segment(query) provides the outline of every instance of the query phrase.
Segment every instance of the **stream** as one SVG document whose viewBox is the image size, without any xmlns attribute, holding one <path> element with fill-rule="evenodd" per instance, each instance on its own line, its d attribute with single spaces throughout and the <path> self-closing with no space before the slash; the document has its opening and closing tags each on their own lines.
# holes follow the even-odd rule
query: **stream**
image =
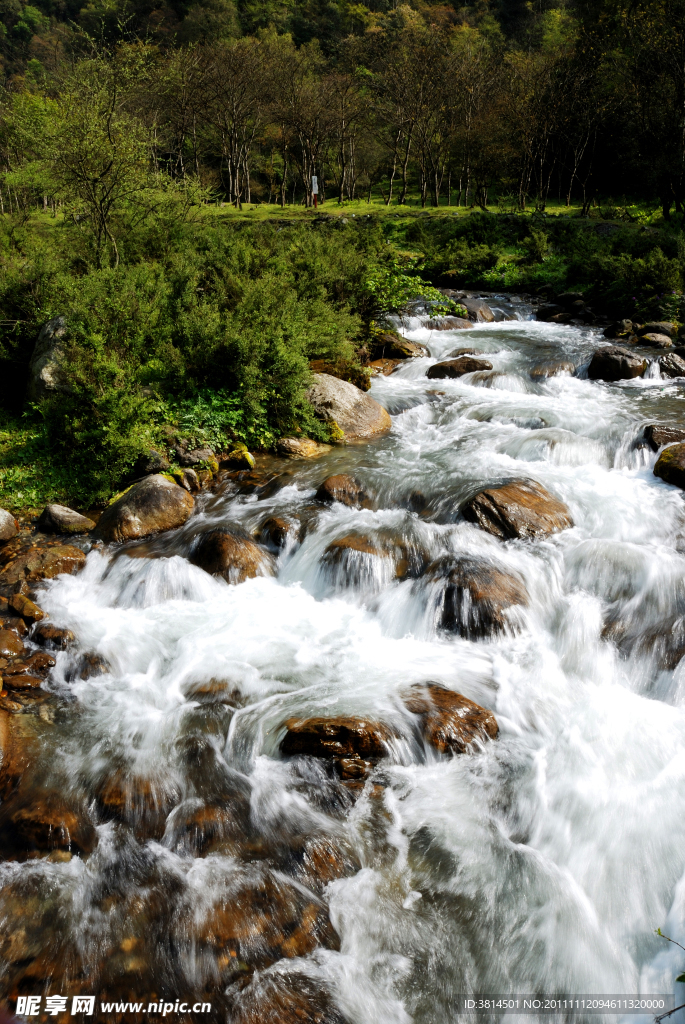
<svg viewBox="0 0 685 1024">
<path fill-rule="evenodd" d="M 66 708 L 44 724 L 50 738 L 43 771 L 52 788 L 76 794 L 96 818 L 97 843 L 90 854 L 0 863 L 0 928 L 52 966 L 50 984 L 0 973 L 5 991 L 99 994 L 117 999 L 208 999 L 212 1014 L 169 1013 L 170 1019 L 248 1021 L 258 1024 L 451 1024 L 459 1020 L 651 1021 L 654 1015 L 466 1015 L 463 1001 L 469 994 L 668 994 L 685 1003 L 685 986 L 673 981 L 685 968 L 685 952 L 654 934 L 657 927 L 685 946 L 685 665 L 642 637 L 669 633 L 685 613 L 685 509 L 682 492 L 652 475 L 656 454 L 641 439 L 646 423 L 685 424 L 685 389 L 651 367 L 645 377 L 610 385 L 587 380 L 583 370 L 602 337 L 597 330 L 536 322 L 524 300 L 491 300 L 513 318 L 460 331 L 430 331 L 420 310 L 401 324 L 407 338 L 427 345 L 431 357 L 406 360 L 392 375 L 375 377 L 370 394 L 392 414 L 392 432 L 368 443 L 336 448 L 317 460 L 281 460 L 279 485 L 244 494 L 234 483 L 201 496 L 186 526 L 150 541 L 91 551 L 84 571 L 48 582 L 40 602 L 55 624 L 74 630 L 79 648 L 102 658 L 107 671 L 79 679 L 74 651 L 59 652 L 49 684 Z M 431 679 L 494 712 L 500 735 L 469 754 L 449 757 L 401 738 L 364 781 L 347 787 L 320 760 L 281 755 L 285 721 L 294 717 L 353 715 L 403 728 L 402 692 Z M 441 629 L 432 587 L 413 575 L 397 579 L 390 559 L 359 551 L 337 561 L 325 558 L 329 544 L 348 535 L 396 539 L 431 556 L 483 558 L 522 580 L 529 598 L 500 633 L 471 639 Z M 513 479 L 535 480 L 569 507 L 574 526 L 542 539 L 502 541 L 460 517 L 459 508 L 475 491 Z M 200 532 L 232 522 L 254 534 L 271 514 L 304 526 L 276 553 L 277 573 L 230 586 L 186 558 Z M 269 986 L 287 985 L 319 1006 L 318 1015 L 250 1016 L 249 999 Z M 351 473 L 369 496 L 365 507 L 323 506 L 313 497 L 324 477 Z M 475 348 L 494 369 L 447 380 L 427 379 L 426 368 L 461 347 Z M 227 908 L 243 908 L 249 941 L 279 950 L 246 966 L 221 931 Z M 271 936 L 281 920 L 309 914 L 314 942 Z M 573 362 L 577 374 L 531 377 L 531 368 L 560 360 Z M 118 785 L 119 813 L 103 814 L 101 796 Z"/>
</svg>

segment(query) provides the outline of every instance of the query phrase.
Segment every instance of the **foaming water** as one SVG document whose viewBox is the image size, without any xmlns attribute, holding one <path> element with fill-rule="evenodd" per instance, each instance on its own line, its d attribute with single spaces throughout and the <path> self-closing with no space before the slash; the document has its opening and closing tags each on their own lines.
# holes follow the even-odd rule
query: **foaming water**
<svg viewBox="0 0 685 1024">
<path fill-rule="evenodd" d="M 251 840 L 280 850 L 296 837 L 326 835 L 350 850 L 357 869 L 316 892 L 340 937 L 340 949 L 315 949 L 299 965 L 307 977 L 323 980 L 351 1024 L 449 1024 L 458 1018 L 459 993 L 669 993 L 681 962 L 653 933 L 658 926 L 685 944 L 685 682 L 683 670 L 654 641 L 685 614 L 685 519 L 681 494 L 652 476 L 655 455 L 641 441 L 644 425 L 652 420 L 685 422 L 680 386 L 657 376 L 613 386 L 589 382 L 582 373 L 599 341 L 596 332 L 529 321 L 529 309 L 501 300 L 500 314 L 518 317 L 464 331 L 430 331 L 419 313 L 402 321 L 406 335 L 427 345 L 431 356 L 408 361 L 390 377 L 376 378 L 371 393 L 394 414 L 392 434 L 368 445 L 335 450 L 318 461 L 288 464 L 294 474 L 266 498 L 229 491 L 210 497 L 183 529 L 142 549 L 90 553 L 84 572 L 49 583 L 42 603 L 56 623 L 75 630 L 81 650 L 95 652 L 108 663 L 104 674 L 74 681 L 69 671 L 74 655 L 60 654 L 51 685 L 77 705 L 79 714 L 61 734 L 63 784 L 87 787 L 123 764 L 132 779 L 151 779 L 155 806 L 163 818 L 157 839 L 122 838 L 110 821 L 98 825 L 99 844 L 87 861 L 0 866 L 0 879 L 10 888 L 22 870 L 64 913 L 84 952 L 114 948 L 124 932 L 120 918 L 99 912 L 103 879 L 122 873 L 125 894 L 155 883 L 169 904 L 169 944 L 160 941 L 160 967 L 189 987 L 231 987 L 202 931 L 215 909 L 264 877 L 287 889 L 295 876 L 279 854 L 248 856 L 237 841 L 198 858 L 184 846 L 183 817 L 205 807 L 244 801 Z M 319 767 L 282 759 L 278 749 L 289 717 L 360 715 L 395 727 L 398 737 L 355 803 Z M 480 560 L 521 580 L 529 599 L 488 639 L 449 634 L 440 627 L 439 592 L 417 569 L 449 557 Z M 575 526 L 544 540 L 501 542 L 459 518 L 459 505 L 483 486 L 513 479 L 535 479 L 569 506 Z M 430 751 L 412 735 L 401 694 L 430 678 L 495 711 L 501 735 L 475 754 L 446 759 Z M 238 523 L 255 535 L 272 514 L 295 517 L 305 526 L 278 555 L 277 574 L 230 586 L 190 564 L 186 557 L 200 531 L 222 523 Z M 313 499 L 320 481 L 334 472 L 353 472 L 370 496 L 365 508 L 323 507 Z M 452 380 L 429 380 L 426 369 L 459 347 L 473 347 L 492 363 L 493 371 Z M 571 361 L 580 374 L 539 377 L 530 370 L 553 361 Z"/>
</svg>

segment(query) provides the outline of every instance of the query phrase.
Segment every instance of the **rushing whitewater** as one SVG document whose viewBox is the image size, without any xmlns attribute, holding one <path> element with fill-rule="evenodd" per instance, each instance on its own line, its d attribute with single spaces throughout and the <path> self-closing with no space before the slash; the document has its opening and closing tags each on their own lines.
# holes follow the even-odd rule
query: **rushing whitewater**
<svg viewBox="0 0 685 1024">
<path fill-rule="evenodd" d="M 147 782 L 161 820 L 158 839 L 145 841 L 102 822 L 93 854 L 64 863 L 41 860 L 0 865 L 3 893 L 21 876 L 52 909 L 43 934 L 72 938 L 85 960 L 116 952 L 126 935 L 126 918 L 105 906 L 103 893 L 150 891 L 151 864 L 160 900 L 172 907 L 159 940 L 168 973 L 188 992 L 223 985 L 221 969 L 196 938 L 214 902 L 262 864 L 222 852 L 193 857 L 179 842 L 175 823 L 188 807 L 247 799 L 253 835 L 287 845 L 289 836 L 328 835 L 341 842 L 358 867 L 320 889 L 341 948 L 316 950 L 297 964 L 303 975 L 323 982 L 349 1024 L 449 1024 L 462 1018 L 458 996 L 470 993 L 672 993 L 685 1003 L 685 986 L 673 982 L 685 966 L 685 953 L 653 934 L 658 927 L 685 946 L 685 662 L 666 668 L 654 647 L 620 640 L 662 630 L 685 611 L 685 509 L 681 492 L 653 477 L 654 453 L 640 440 L 645 423 L 685 423 L 682 386 L 651 370 L 645 378 L 610 386 L 584 379 L 583 369 L 600 339 L 596 331 L 516 319 L 453 332 L 430 332 L 415 318 L 404 323 L 407 336 L 428 346 L 431 356 L 407 361 L 392 376 L 375 378 L 371 394 L 393 415 L 392 433 L 372 443 L 337 449 L 313 462 L 291 462 L 288 485 L 265 497 L 228 490 L 203 496 L 187 525 L 142 547 L 91 551 L 83 573 L 51 582 L 41 603 L 55 623 L 75 631 L 81 649 L 99 654 L 111 668 L 105 675 L 73 680 L 73 653 L 60 653 L 49 686 L 73 700 L 74 713 L 60 726 L 50 770 L 61 787 L 96 787 L 117 771 Z M 494 711 L 501 735 L 476 753 L 449 758 L 422 754 L 402 740 L 372 774 L 358 800 L 339 803 L 327 776 L 279 754 L 284 722 L 294 716 L 355 714 L 390 723 L 403 721 L 402 691 L 426 680 L 436 681 Z M 396 580 L 385 559 L 359 556 L 354 573 L 325 564 L 326 547 L 349 533 L 380 535 L 401 535 L 432 555 L 482 555 L 523 580 L 530 599 L 513 628 L 491 639 L 467 640 L 438 630 L 430 590 L 419 579 Z M 302 542 L 289 542 L 279 556 L 277 574 L 230 586 L 187 561 L 194 540 L 209 524 L 238 523 L 254 534 L 267 516 L 303 513 L 308 524 Z M 459 505 L 484 486 L 520 478 L 536 480 L 569 507 L 575 526 L 539 541 L 500 541 L 458 517 Z M 314 493 L 325 476 L 351 472 L 374 497 L 368 508 L 316 507 Z M 484 352 L 494 371 L 453 380 L 427 380 L 426 368 L 461 346 Z M 541 379 L 530 376 L 536 364 L 569 359 L 579 371 Z M 0 891 L 0 919 L 10 920 Z M 266 971 L 293 967 L 286 959 Z"/>
</svg>

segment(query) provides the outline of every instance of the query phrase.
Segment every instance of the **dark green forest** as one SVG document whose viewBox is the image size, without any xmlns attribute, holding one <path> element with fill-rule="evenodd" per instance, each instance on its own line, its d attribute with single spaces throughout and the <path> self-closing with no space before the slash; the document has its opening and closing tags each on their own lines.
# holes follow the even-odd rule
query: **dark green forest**
<svg viewBox="0 0 685 1024">
<path fill-rule="evenodd" d="M 324 0 L 133 3 L 128 0 L 0 0 L 0 319 L 2 502 L 15 508 L 34 506 L 52 495 L 84 505 L 109 499 L 141 452 L 180 430 L 219 451 L 236 442 L 267 449 L 291 431 L 323 440 L 329 436 L 305 400 L 312 359 L 324 360 L 340 374 L 367 387 L 365 368 L 384 317 L 435 286 L 583 290 L 607 315 L 666 316 L 681 323 L 685 238 L 685 2 L 602 0 L 454 3 Z M 29 362 L 40 326 L 57 315 L 66 317 L 65 370 L 70 387 L 34 402 L 26 394 Z M 311 176 L 319 181 L 316 211 Z"/>
</svg>

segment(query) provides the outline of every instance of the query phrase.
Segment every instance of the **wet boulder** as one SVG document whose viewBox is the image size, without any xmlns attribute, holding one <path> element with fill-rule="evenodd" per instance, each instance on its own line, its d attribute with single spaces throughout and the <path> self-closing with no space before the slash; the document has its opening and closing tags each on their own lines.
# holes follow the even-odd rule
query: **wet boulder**
<svg viewBox="0 0 685 1024">
<path fill-rule="evenodd" d="M 85 809 L 77 799 L 72 800 L 57 792 L 43 789 L 36 791 L 26 786 L 26 792 L 17 794 L 4 804 L 0 813 L 0 821 L 5 840 L 16 854 L 62 850 L 85 854 L 91 853 L 97 842 L 97 833 Z"/>
<path fill-rule="evenodd" d="M 468 501 L 462 508 L 464 518 L 497 537 L 504 540 L 517 538 L 528 539 L 537 539 L 574 526 L 568 507 L 535 481 L 513 481 L 506 484 L 481 491 Z"/>
<path fill-rule="evenodd" d="M 639 337 L 639 343 L 644 346 L 666 349 L 672 347 L 673 342 L 669 335 L 654 333 L 645 333 Z"/>
<path fill-rule="evenodd" d="M 285 548 L 289 541 L 297 542 L 300 536 L 302 525 L 298 519 L 288 519 L 282 516 L 270 516 L 265 520 L 260 529 L 259 537 L 261 542 L 273 550 L 280 551 Z"/>
<path fill-rule="evenodd" d="M 653 451 L 657 451 L 660 447 L 677 442 L 685 442 L 685 428 L 672 425 L 650 424 L 644 429 L 644 436 Z"/>
<path fill-rule="evenodd" d="M 282 437 L 277 443 L 276 447 L 279 454 L 292 458 L 317 458 L 331 450 L 331 446 L 319 443 L 308 438 L 304 438 Z"/>
<path fill-rule="evenodd" d="M 314 374 L 314 382 L 307 392 L 307 398 L 319 418 L 338 427 L 348 441 L 362 439 L 380 435 L 390 430 L 392 426 L 392 421 L 387 411 L 367 394 L 348 382 L 340 380 L 327 374 Z"/>
<path fill-rule="evenodd" d="M 403 537 L 386 534 L 371 536 L 360 534 L 348 534 L 329 543 L 322 557 L 322 564 L 342 587 L 369 585 L 384 577 L 398 579 L 417 578 L 425 567 L 427 560 L 426 553 Z"/>
<path fill-rule="evenodd" d="M 279 960 L 306 956 L 318 948 L 339 949 L 339 939 L 330 921 L 326 905 L 312 893 L 263 866 L 250 866 L 246 868 L 236 867 L 226 879 L 223 893 L 202 917 L 192 938 L 201 949 L 211 950 L 217 958 L 217 965 L 225 982 L 244 976 L 246 971 L 265 968 Z"/>
<path fill-rule="evenodd" d="M 495 315 L 487 303 L 481 299 L 475 298 L 465 298 L 460 300 L 460 304 L 467 310 L 470 320 L 480 322 L 485 322 L 490 323 L 495 321 Z"/>
<path fill-rule="evenodd" d="M 670 378 L 685 377 L 685 359 L 672 352 L 667 355 L 659 358 L 659 368 L 662 376 Z"/>
<path fill-rule="evenodd" d="M 162 475 L 154 474 L 136 483 L 108 507 L 103 513 L 96 528 L 95 535 L 106 542 L 122 542 L 145 537 L 183 525 L 192 513 L 195 501 L 188 492 Z"/>
<path fill-rule="evenodd" d="M 68 507 L 56 504 L 46 506 L 38 521 L 38 528 L 45 533 L 70 534 L 79 534 L 88 532 L 94 528 L 95 523 L 91 520 Z"/>
<path fill-rule="evenodd" d="M 573 374 L 576 368 L 574 364 L 568 361 L 558 361 L 560 362 L 547 363 L 538 365 L 531 370 L 530 375 L 534 380 L 542 380 L 564 374 Z"/>
<path fill-rule="evenodd" d="M 404 360 L 412 358 L 428 356 L 428 350 L 424 345 L 411 341 L 393 332 L 386 332 L 374 337 L 372 345 L 372 354 L 375 359 L 383 359 Z"/>
<path fill-rule="evenodd" d="M 185 467 L 173 473 L 175 482 L 189 493 L 198 493 L 201 489 L 201 484 L 197 471 L 191 467 Z"/>
<path fill-rule="evenodd" d="M 653 472 L 667 483 L 685 490 L 685 443 L 671 444 L 663 450 L 656 463 Z"/>
<path fill-rule="evenodd" d="M 395 359 L 378 359 L 369 363 L 369 369 L 372 375 L 377 376 L 381 375 L 388 376 L 394 372 L 398 367 L 402 365 L 402 361 Z"/>
<path fill-rule="evenodd" d="M 45 618 L 45 612 L 36 605 L 33 601 L 23 594 L 19 593 L 12 595 L 9 599 L 9 608 L 17 613 L 25 622 L 30 623 L 38 622 Z"/>
<path fill-rule="evenodd" d="M 553 317 L 565 314 L 565 310 L 563 306 L 555 303 L 547 303 L 538 307 L 536 314 L 537 320 L 546 322 L 551 321 Z"/>
<path fill-rule="evenodd" d="M 35 628 L 32 634 L 33 641 L 38 644 L 54 650 L 65 650 L 70 646 L 74 644 L 76 640 L 74 633 L 69 629 L 58 627 L 49 622 L 41 621 Z"/>
<path fill-rule="evenodd" d="M 271 974 L 261 973 L 253 978 L 248 986 L 233 986 L 228 992 L 229 1018 L 232 1024 L 348 1024 L 347 1020 L 320 982 L 305 974 L 285 974 L 282 970 Z"/>
<path fill-rule="evenodd" d="M 12 514 L 4 509 L 0 509 L 0 541 L 6 541 L 11 539 L 17 535 L 18 531 L 17 521 Z"/>
<path fill-rule="evenodd" d="M 511 609 L 527 607 L 529 598 L 523 581 L 517 574 L 509 572 L 482 558 L 463 557 L 457 559 L 447 556 L 430 563 L 422 582 L 432 590 L 436 603 L 437 626 L 471 640 L 517 630 L 520 624 L 511 614 Z"/>
<path fill-rule="evenodd" d="M 221 459 L 221 467 L 226 469 L 241 470 L 253 470 L 256 465 L 255 459 L 244 444 L 236 446 Z"/>
<path fill-rule="evenodd" d="M 497 737 L 499 730 L 495 716 L 488 710 L 461 695 L 437 683 L 431 682 L 415 686 L 402 698 L 409 711 L 418 716 L 422 733 L 426 741 L 442 754 L 459 754 L 472 751 L 484 743 Z"/>
<path fill-rule="evenodd" d="M 59 316 L 45 323 L 39 333 L 29 364 L 27 395 L 30 401 L 37 402 L 56 392 L 69 390 L 69 386 L 64 367 L 65 347 L 67 332 L 66 322 L 64 316 Z"/>
<path fill-rule="evenodd" d="M 41 744 L 39 722 L 35 715 L 23 714 L 13 714 L 0 708 L 0 799 L 5 800 L 16 787 L 25 773 L 38 756 Z"/>
<path fill-rule="evenodd" d="M 273 556 L 263 548 L 245 531 L 240 527 L 236 525 L 228 527 L 220 527 L 209 530 L 200 536 L 189 558 L 191 563 L 200 567 L 210 574 L 223 577 L 230 584 L 237 585 L 249 578 L 275 575 L 275 565 Z"/>
<path fill-rule="evenodd" d="M 77 547 L 69 545 L 54 545 L 50 546 L 35 546 L 19 553 L 6 563 L 0 576 L 0 585 L 12 585 L 23 582 L 36 582 L 47 579 L 51 579 L 63 573 L 73 574 L 81 570 L 86 562 L 86 554 Z"/>
<path fill-rule="evenodd" d="M 473 323 L 469 320 L 453 316 L 447 316 L 437 319 L 432 319 L 424 322 L 423 326 L 428 329 L 435 331 L 448 331 L 468 329 L 473 329 Z"/>
<path fill-rule="evenodd" d="M 468 356 L 464 356 L 453 359 L 449 359 L 435 364 L 428 369 L 426 376 L 430 379 L 453 379 L 458 378 L 468 373 L 492 369 L 492 365 L 489 361 L 475 358 Z"/>
<path fill-rule="evenodd" d="M 389 753 L 388 744 L 396 734 L 389 727 L 381 723 L 350 716 L 333 717 L 314 717 L 307 719 L 290 719 L 285 722 L 286 733 L 280 745 L 281 753 L 287 757 L 304 755 L 331 761 L 342 779 L 363 778 L 378 761 Z"/>
<path fill-rule="evenodd" d="M 474 356 L 483 354 L 481 350 L 468 347 L 460 347 L 449 353 L 447 358 L 450 359 L 456 358 L 462 356 Z"/>
<path fill-rule="evenodd" d="M 200 464 L 205 463 L 216 463 L 216 457 L 214 452 L 207 447 L 194 449 L 190 450 L 181 444 L 176 449 L 176 457 L 179 464 L 183 467 L 195 467 Z"/>
<path fill-rule="evenodd" d="M 21 640 L 13 630 L 0 629 L 0 658 L 13 658 L 23 654 L 25 650 L 25 646 Z"/>
<path fill-rule="evenodd" d="M 624 379 L 629 379 L 641 376 L 647 368 L 647 359 L 618 346 L 607 346 L 596 351 L 593 356 L 588 369 L 588 378 L 592 380 L 601 380 L 609 382 L 613 382 Z"/>
<path fill-rule="evenodd" d="M 338 474 L 326 478 L 318 489 L 315 496 L 317 500 L 329 503 L 336 501 L 349 507 L 360 507 L 367 496 L 361 484 L 352 477 L 346 474 Z"/>
</svg>

